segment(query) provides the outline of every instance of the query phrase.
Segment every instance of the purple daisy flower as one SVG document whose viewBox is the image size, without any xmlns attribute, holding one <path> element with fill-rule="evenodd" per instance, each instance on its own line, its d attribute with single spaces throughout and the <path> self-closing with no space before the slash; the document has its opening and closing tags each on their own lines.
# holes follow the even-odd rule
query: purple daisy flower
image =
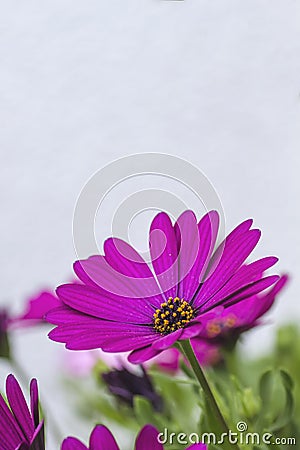
<svg viewBox="0 0 300 450">
<path fill-rule="evenodd" d="M 44 422 L 39 420 L 38 390 L 37 381 L 32 379 L 30 385 L 30 411 L 28 407 L 19 383 L 13 375 L 8 375 L 6 382 L 6 393 L 8 405 L 2 396 L 0 396 L 0 446 L 1 450 L 45 450 L 44 435 Z"/>
<path fill-rule="evenodd" d="M 89 447 L 86 447 L 82 442 L 75 438 L 69 437 L 64 440 L 62 444 L 61 450 L 120 450 L 111 432 L 103 425 L 97 425 L 92 432 L 90 438 Z M 142 429 L 137 437 L 135 444 L 135 450 L 164 450 L 163 446 L 158 439 L 159 432 L 151 425 L 145 425 Z M 207 450 L 207 446 L 204 444 L 194 444 L 185 450 Z"/>
<path fill-rule="evenodd" d="M 219 306 L 228 307 L 233 304 L 238 304 L 243 309 L 242 301 L 259 293 L 275 283 L 279 279 L 277 275 L 265 276 L 264 272 L 278 261 L 276 257 L 267 257 L 249 264 L 244 263 L 259 241 L 261 233 L 256 229 L 250 229 L 253 220 L 247 220 L 237 226 L 217 248 L 214 253 L 219 224 L 219 217 L 216 211 L 209 212 L 197 223 L 195 215 L 192 211 L 185 211 L 173 225 L 168 215 L 160 212 L 154 219 L 150 228 L 150 252 L 153 271 L 141 256 L 128 244 L 120 239 L 110 238 L 104 244 L 104 255 L 93 256 L 85 260 L 75 262 L 74 269 L 82 284 L 68 284 L 58 287 L 57 292 L 64 305 L 48 313 L 47 320 L 58 326 L 48 334 L 52 340 L 65 343 L 68 349 L 81 350 L 100 348 L 107 352 L 123 352 L 130 351 L 129 360 L 134 363 L 141 363 L 159 354 L 179 340 L 193 339 L 202 328 L 201 322 L 204 315 L 207 321 L 208 314 L 214 315 L 214 308 Z"/>
</svg>

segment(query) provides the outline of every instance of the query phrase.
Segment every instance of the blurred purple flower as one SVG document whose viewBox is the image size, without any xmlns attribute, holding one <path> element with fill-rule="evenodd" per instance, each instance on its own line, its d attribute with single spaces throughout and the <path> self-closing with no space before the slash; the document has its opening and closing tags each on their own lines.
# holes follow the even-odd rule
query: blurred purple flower
<svg viewBox="0 0 300 450">
<path fill-rule="evenodd" d="M 288 275 L 283 275 L 269 291 L 251 296 L 238 304 L 234 304 L 226 308 L 218 307 L 206 316 L 208 317 L 203 316 L 202 328 L 199 332 L 199 340 L 197 337 L 193 342 L 194 349 L 204 339 L 208 339 L 208 342 L 219 346 L 224 345 L 231 347 L 235 344 L 240 335 L 244 332 L 263 323 L 260 318 L 270 310 L 278 294 L 282 291 L 288 280 Z"/>
<path fill-rule="evenodd" d="M 61 450 L 120 450 L 111 432 L 103 425 L 97 425 L 92 432 L 90 438 L 89 447 L 86 447 L 82 442 L 75 438 L 69 437 L 64 440 L 62 444 Z M 158 436 L 159 432 L 151 425 L 145 425 L 142 429 L 137 437 L 135 444 L 135 450 L 164 450 L 163 444 L 159 443 Z M 185 450 L 207 450 L 207 446 L 204 444 L 194 444 Z"/>
<path fill-rule="evenodd" d="M 278 279 L 278 275 L 264 276 L 264 272 L 278 261 L 276 257 L 267 257 L 249 264 L 244 263 L 257 244 L 261 233 L 256 229 L 250 230 L 253 220 L 247 220 L 234 229 L 213 253 L 217 236 L 219 220 L 217 212 L 212 211 L 204 216 L 198 224 L 193 211 L 185 211 L 173 226 L 168 214 L 160 213 L 154 218 L 150 230 L 150 252 L 155 276 L 146 262 L 130 245 L 119 239 L 112 238 L 107 240 L 104 245 L 105 256 L 93 256 L 86 260 L 75 262 L 74 269 L 82 284 L 68 284 L 60 286 L 56 292 L 65 305 L 48 313 L 47 320 L 58 326 L 48 334 L 52 340 L 65 343 L 68 349 L 81 350 L 100 348 L 108 352 L 122 352 L 131 351 L 129 361 L 136 364 L 145 362 L 170 347 L 177 341 L 195 338 L 203 328 L 201 323 L 205 314 L 205 321 L 210 313 L 214 317 L 214 308 L 219 306 L 228 307 L 236 303 L 242 310 L 244 300 L 257 294 L 275 283 Z"/>
<path fill-rule="evenodd" d="M 9 331 L 19 328 L 30 326 L 46 322 L 44 318 L 48 311 L 54 308 L 62 305 L 62 303 L 58 297 L 53 293 L 49 291 L 44 291 L 29 299 L 25 304 L 25 311 L 18 315 L 11 315 L 7 309 L 5 308 L 0 309 L 0 357 L 6 358 L 10 358 L 9 337 Z"/>
<path fill-rule="evenodd" d="M 23 312 L 19 315 L 10 318 L 9 324 L 18 326 L 23 326 L 32 325 L 37 323 L 41 323 L 45 322 L 45 315 L 52 309 L 61 306 L 62 304 L 61 300 L 57 297 L 55 293 L 51 291 L 41 291 L 36 295 L 28 299 L 25 303 L 25 308 Z"/>
<path fill-rule="evenodd" d="M 112 394 L 121 401 L 133 407 L 134 403 L 134 398 L 137 396 L 141 396 L 147 399 L 152 404 L 154 411 L 161 412 L 163 409 L 163 399 L 155 390 L 151 378 L 143 367 L 141 367 L 141 373 L 135 373 L 125 368 L 117 369 L 106 372 L 102 374 L 102 378 L 111 394 Z"/>
<path fill-rule="evenodd" d="M 45 450 L 44 435 L 44 422 L 39 420 L 38 390 L 37 381 L 32 379 L 30 385 L 30 411 L 28 407 L 22 391 L 18 382 L 13 375 L 8 375 L 6 382 L 6 393 L 8 405 L 1 394 L 0 399 L 0 446 L 1 450 Z"/>
</svg>

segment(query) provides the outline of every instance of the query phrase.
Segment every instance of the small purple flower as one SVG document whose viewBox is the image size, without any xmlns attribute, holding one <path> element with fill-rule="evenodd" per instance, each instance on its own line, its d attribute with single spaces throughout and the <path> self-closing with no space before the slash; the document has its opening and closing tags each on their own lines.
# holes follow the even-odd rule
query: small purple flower
<svg viewBox="0 0 300 450">
<path fill-rule="evenodd" d="M 32 379 L 30 385 L 30 411 L 28 407 L 22 391 L 18 382 L 13 375 L 8 375 L 6 382 L 6 393 L 8 404 L 5 401 L 1 394 L 0 399 L 0 446 L 1 450 L 45 450 L 44 435 L 44 422 L 39 420 L 38 390 L 37 381 Z"/>
<path fill-rule="evenodd" d="M 69 437 L 64 440 L 62 444 L 61 450 L 120 450 L 111 432 L 103 425 L 97 425 L 92 432 L 90 438 L 89 447 L 86 447 L 82 442 L 75 438 Z M 145 425 L 142 429 L 137 437 L 135 444 L 135 450 L 164 450 L 163 446 L 159 441 L 159 432 L 151 425 Z M 194 444 L 185 450 L 207 450 L 207 446 L 204 444 Z"/>
<path fill-rule="evenodd" d="M 160 213 L 154 218 L 150 230 L 150 252 L 153 271 L 141 256 L 128 244 L 120 239 L 110 238 L 104 244 L 104 256 L 94 256 L 74 264 L 74 270 L 83 284 L 68 284 L 58 287 L 57 292 L 64 305 L 50 312 L 46 319 L 57 326 L 49 335 L 52 340 L 65 343 L 68 349 L 81 350 L 100 348 L 107 352 L 122 352 L 131 351 L 129 361 L 135 363 L 145 362 L 173 345 L 177 341 L 195 338 L 202 328 L 203 315 L 207 319 L 209 314 L 214 315 L 214 308 L 221 306 L 226 308 L 234 304 L 243 309 L 243 301 L 263 291 L 278 281 L 278 275 L 264 276 L 265 271 L 278 262 L 276 257 L 267 257 L 251 263 L 245 262 L 257 244 L 261 234 L 259 230 L 251 228 L 252 220 L 247 220 L 236 227 L 218 247 L 214 252 L 219 224 L 219 217 L 216 211 L 209 212 L 197 223 L 195 215 L 192 211 L 186 211 L 179 217 L 174 226 L 166 213 Z"/>
<path fill-rule="evenodd" d="M 234 304 L 226 308 L 219 307 L 214 310 L 214 316 L 210 313 L 203 317 L 202 324 L 202 328 L 199 332 L 199 338 L 193 340 L 194 350 L 202 340 L 206 339 L 213 344 L 220 345 L 225 345 L 230 347 L 235 344 L 240 335 L 244 332 L 252 328 L 262 324 L 261 317 L 269 311 L 273 304 L 278 294 L 282 291 L 288 280 L 288 275 L 283 275 L 272 287 L 271 289 L 266 292 L 251 296 L 239 304 Z"/>
<path fill-rule="evenodd" d="M 161 412 L 163 408 L 163 399 L 155 390 L 150 377 L 147 373 L 145 369 L 141 367 L 142 374 L 134 373 L 125 368 L 113 370 L 102 374 L 102 378 L 106 384 L 110 392 L 121 401 L 133 407 L 135 396 L 142 396 L 150 401 L 155 411 Z"/>
</svg>

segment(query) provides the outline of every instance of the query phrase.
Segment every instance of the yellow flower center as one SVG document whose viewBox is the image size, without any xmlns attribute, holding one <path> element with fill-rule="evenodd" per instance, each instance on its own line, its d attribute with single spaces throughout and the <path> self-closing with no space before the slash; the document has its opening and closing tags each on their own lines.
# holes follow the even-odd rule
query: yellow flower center
<svg viewBox="0 0 300 450">
<path fill-rule="evenodd" d="M 159 309 L 157 309 L 153 316 L 154 329 L 158 332 L 164 335 L 172 332 L 184 327 L 185 325 L 193 319 L 194 315 L 194 310 L 190 304 L 186 301 L 177 297 L 173 298 L 169 297 L 168 301 L 161 304 Z"/>
</svg>

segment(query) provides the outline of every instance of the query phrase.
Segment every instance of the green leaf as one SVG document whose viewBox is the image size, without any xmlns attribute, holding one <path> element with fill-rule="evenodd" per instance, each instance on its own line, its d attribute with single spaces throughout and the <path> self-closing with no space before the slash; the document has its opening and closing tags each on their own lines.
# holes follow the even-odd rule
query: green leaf
<svg viewBox="0 0 300 450">
<path fill-rule="evenodd" d="M 274 383 L 274 373 L 273 371 L 269 369 L 262 375 L 260 380 L 259 387 L 259 391 L 262 402 L 262 403 L 265 407 L 270 403 L 272 396 L 272 391 Z"/>
<path fill-rule="evenodd" d="M 278 431 L 292 421 L 294 406 L 293 394 L 292 391 L 294 383 L 289 374 L 283 370 L 278 370 L 269 370 L 262 375 L 259 388 L 262 404 L 261 410 L 257 422 L 257 426 L 260 430 L 265 429 L 272 432 Z"/>
<path fill-rule="evenodd" d="M 147 398 L 140 396 L 135 396 L 134 399 L 134 406 L 133 404 L 135 414 L 138 421 L 141 426 L 142 426 L 148 423 L 154 423 L 155 421 L 154 412 L 151 404 Z"/>
<path fill-rule="evenodd" d="M 285 403 L 284 408 L 270 428 L 271 431 L 277 431 L 285 426 L 291 421 L 293 413 L 294 405 L 293 393 L 292 392 L 294 384 L 292 379 L 288 373 L 281 369 L 279 372 L 285 392 Z"/>
</svg>

